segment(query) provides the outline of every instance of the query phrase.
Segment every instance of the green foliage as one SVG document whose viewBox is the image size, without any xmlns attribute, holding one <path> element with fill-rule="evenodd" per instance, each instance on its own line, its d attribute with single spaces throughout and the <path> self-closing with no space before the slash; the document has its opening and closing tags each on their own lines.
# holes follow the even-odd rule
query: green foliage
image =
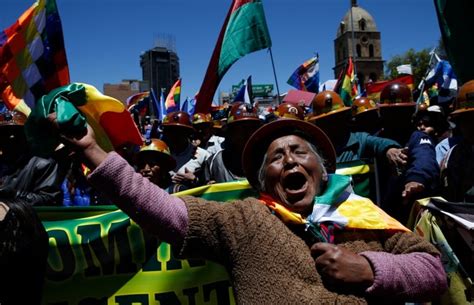
<svg viewBox="0 0 474 305">
<path fill-rule="evenodd" d="M 414 85 L 417 86 L 417 85 L 425 75 L 428 71 L 430 58 L 430 54 L 429 54 L 431 50 L 427 48 L 420 51 L 416 51 L 412 48 L 408 50 L 408 51 L 401 55 L 397 55 L 393 56 L 390 60 L 386 62 L 385 73 L 386 79 L 392 79 L 398 77 L 398 75 L 396 67 L 400 65 L 407 64 L 411 64 L 414 78 Z"/>
</svg>

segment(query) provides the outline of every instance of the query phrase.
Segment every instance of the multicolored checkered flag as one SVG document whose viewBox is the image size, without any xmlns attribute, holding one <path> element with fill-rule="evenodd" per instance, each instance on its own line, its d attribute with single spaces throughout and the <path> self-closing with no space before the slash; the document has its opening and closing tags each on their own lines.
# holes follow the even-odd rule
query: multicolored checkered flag
<svg viewBox="0 0 474 305">
<path fill-rule="evenodd" d="M 29 115 L 30 107 L 34 107 L 36 101 L 53 89 L 70 83 L 69 73 L 63 38 L 62 27 L 55 0 L 38 0 L 11 26 L 0 33 L 0 90 L 3 99 L 9 109 L 14 109 Z"/>
</svg>

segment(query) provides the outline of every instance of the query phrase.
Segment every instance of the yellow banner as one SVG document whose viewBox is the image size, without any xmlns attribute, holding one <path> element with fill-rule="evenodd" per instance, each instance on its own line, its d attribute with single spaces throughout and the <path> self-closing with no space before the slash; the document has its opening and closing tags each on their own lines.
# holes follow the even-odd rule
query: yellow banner
<svg viewBox="0 0 474 305">
<path fill-rule="evenodd" d="M 42 305 L 125 305 L 170 304 L 235 304 L 228 274 L 222 265 L 202 260 L 180 260 L 175 257 L 169 244 L 160 241 L 144 232 L 125 214 L 114 206 L 91 207 L 37 208 L 48 234 L 50 246 L 47 269 L 46 281 Z M 198 188 L 184 194 L 205 197 L 206 199 L 223 201 L 255 195 L 246 181 L 232 183 L 220 184 Z"/>
</svg>

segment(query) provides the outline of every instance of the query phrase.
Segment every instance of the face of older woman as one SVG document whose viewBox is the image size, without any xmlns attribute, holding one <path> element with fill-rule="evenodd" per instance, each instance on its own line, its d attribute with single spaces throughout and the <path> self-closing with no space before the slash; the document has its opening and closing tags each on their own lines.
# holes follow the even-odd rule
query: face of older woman
<svg viewBox="0 0 474 305">
<path fill-rule="evenodd" d="M 319 193 L 323 170 L 319 160 L 306 141 L 300 137 L 293 135 L 289 135 L 274 140 L 267 149 L 267 158 L 264 165 L 265 169 L 265 189 L 267 193 L 289 209 L 294 212 L 300 213 L 306 216 L 311 213 L 313 204 L 314 197 Z"/>
</svg>

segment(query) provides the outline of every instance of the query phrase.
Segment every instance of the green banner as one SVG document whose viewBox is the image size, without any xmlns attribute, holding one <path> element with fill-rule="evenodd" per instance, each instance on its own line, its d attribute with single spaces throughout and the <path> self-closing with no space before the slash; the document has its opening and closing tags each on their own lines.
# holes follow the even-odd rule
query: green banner
<svg viewBox="0 0 474 305">
<path fill-rule="evenodd" d="M 160 241 L 146 233 L 125 214 L 113 206 L 93 207 L 37 208 L 49 236 L 50 250 L 48 260 L 47 275 L 42 304 L 53 305 L 132 305 L 165 304 L 235 304 L 228 273 L 223 266 L 209 261 L 199 260 L 180 260 L 175 258 L 169 244 Z M 201 187 L 177 194 L 200 196 L 210 200 L 224 201 L 256 195 L 246 181 L 242 181 Z"/>
</svg>

